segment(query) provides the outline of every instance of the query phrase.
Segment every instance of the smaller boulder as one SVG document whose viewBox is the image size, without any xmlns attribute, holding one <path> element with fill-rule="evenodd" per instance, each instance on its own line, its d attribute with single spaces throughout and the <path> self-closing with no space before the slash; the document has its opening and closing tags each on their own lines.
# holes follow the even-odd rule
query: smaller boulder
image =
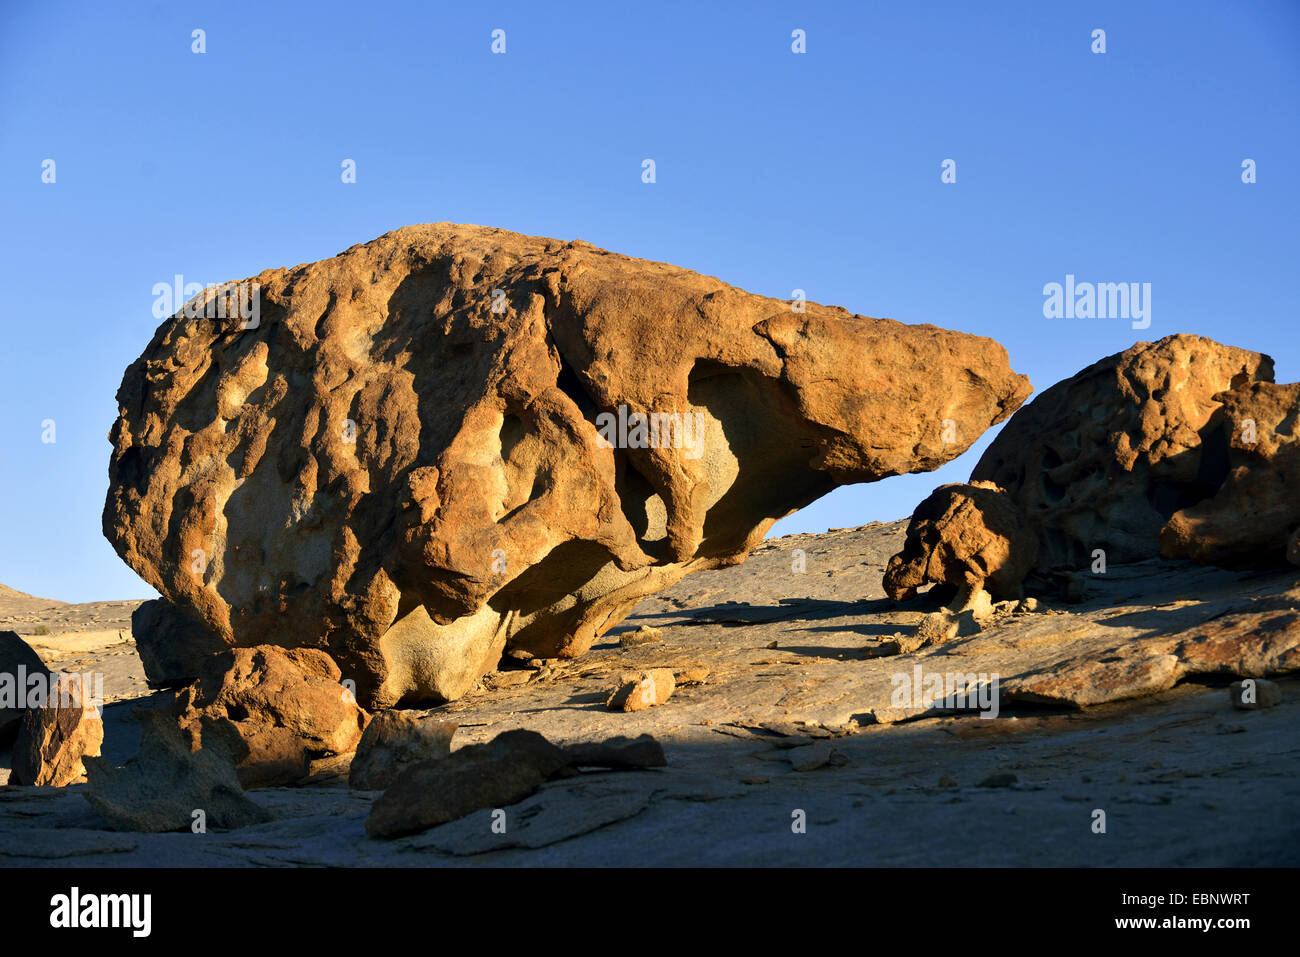
<svg viewBox="0 0 1300 957">
<path fill-rule="evenodd" d="M 131 632 L 149 685 L 154 688 L 182 686 L 198 678 L 206 661 L 216 655 L 228 650 L 228 646 L 205 627 L 165 599 L 154 599 L 142 603 L 131 615 Z"/>
<path fill-rule="evenodd" d="M 1242 710 L 1253 710 L 1277 706 L 1281 701 L 1281 689 L 1275 682 L 1258 678 L 1249 678 L 1232 683 L 1229 687 L 1230 697 L 1233 707 Z"/>
<path fill-rule="evenodd" d="M 388 787 L 405 767 L 421 761 L 446 758 L 450 754 L 452 738 L 459 724 L 415 713 L 388 709 L 373 715 L 357 746 L 349 772 L 349 786 L 362 790 L 382 790 Z"/>
<path fill-rule="evenodd" d="M 634 630 L 620 635 L 620 647 L 624 649 L 630 648 L 653 643 L 658 643 L 662 641 L 662 632 L 658 629 L 643 625 Z"/>
<path fill-rule="evenodd" d="M 671 669 L 657 668 L 638 673 L 626 674 L 621 677 L 619 686 L 611 693 L 606 702 L 607 707 L 614 711 L 630 712 L 642 710 L 665 703 L 675 690 L 675 678 Z"/>
<path fill-rule="evenodd" d="M 28 708 L 24 714 L 14 746 L 10 784 L 60 787 L 79 782 L 87 775 L 82 759 L 99 756 L 104 736 L 103 723 L 98 707 L 89 700 L 89 689 L 84 688 L 81 675 L 61 673 L 51 684 L 45 706 Z"/>
<path fill-rule="evenodd" d="M 919 587 L 928 583 L 950 586 L 958 591 L 954 610 L 974 609 L 978 618 L 989 604 L 986 592 L 999 599 L 1018 598 L 1022 582 L 1037 560 L 1038 542 L 1009 495 L 994 483 L 982 481 L 941 486 L 917 506 L 910 520 L 903 549 L 889 560 L 882 583 L 887 594 L 895 600 L 908 600 L 915 596 Z"/>
<path fill-rule="evenodd" d="M 267 645 L 232 649 L 205 661 L 198 681 L 177 695 L 172 711 L 196 748 L 217 745 L 229 751 L 244 788 L 295 784 L 307 775 L 313 759 L 328 755 L 349 753 L 357 748 L 368 717 L 342 682 L 342 674 L 328 654 L 317 649 L 287 649 Z"/>
<path fill-rule="evenodd" d="M 477 810 L 510 806 L 535 792 L 545 781 L 569 772 L 570 763 L 562 751 L 537 732 L 519 729 L 504 732 L 488 743 L 460 748 L 445 759 L 425 760 L 404 768 L 386 791 L 373 803 L 365 828 L 371 838 L 386 838 L 415 833 L 462 817 Z"/>
<path fill-rule="evenodd" d="M 30 677 L 38 674 L 48 688 L 52 674 L 35 651 L 14 631 L 2 631 L 0 635 L 0 745 L 9 742 L 16 734 L 25 710 Z"/>
<path fill-rule="evenodd" d="M 138 710 L 134 713 L 143 730 L 138 754 L 121 767 L 115 767 L 102 758 L 86 758 L 89 789 L 84 796 L 113 830 L 147 832 L 193 830 L 200 820 L 204 827 L 229 830 L 271 820 L 271 814 L 246 796 L 228 754 L 221 748 L 194 750 L 172 717 L 161 711 Z"/>
</svg>

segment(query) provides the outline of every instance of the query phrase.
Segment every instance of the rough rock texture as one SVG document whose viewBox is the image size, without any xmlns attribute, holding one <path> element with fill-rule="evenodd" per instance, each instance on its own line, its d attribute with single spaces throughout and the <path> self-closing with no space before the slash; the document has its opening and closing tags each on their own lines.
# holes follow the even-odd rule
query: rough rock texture
<svg viewBox="0 0 1300 957">
<path fill-rule="evenodd" d="M 996 599 L 1018 597 L 1022 581 L 1035 564 L 1039 543 L 1007 493 L 988 481 L 940 486 L 913 511 L 903 550 L 890 559 L 882 582 L 887 594 L 896 601 L 913 599 L 919 586 L 930 583 L 952 586 L 960 594 L 985 589 Z"/>
<path fill-rule="evenodd" d="M 567 771 L 569 763 L 563 752 L 534 731 L 515 730 L 502 733 L 488 743 L 463 747 L 445 759 L 425 761 L 408 767 L 373 805 L 365 829 L 370 837 L 390 837 L 416 832 L 462 817 L 478 809 L 506 807 L 533 793 L 544 782 Z"/>
<path fill-rule="evenodd" d="M 248 798 L 241 787 L 234 767 L 224 749 L 208 748 L 192 751 L 186 737 L 171 717 L 160 711 L 136 710 L 136 716 L 143 729 L 139 753 L 120 768 L 101 758 L 87 758 L 89 790 L 84 797 L 113 830 L 158 832 L 193 829 L 198 819 L 193 812 L 201 810 L 204 826 L 219 829 L 233 829 L 270 820 L 271 815 Z"/>
<path fill-rule="evenodd" d="M 662 704 L 668 700 L 675 689 L 675 679 L 673 671 L 667 668 L 657 668 L 638 673 L 625 674 L 620 678 L 618 687 L 611 693 L 605 704 L 612 711 L 632 712 L 642 710 Z"/>
<path fill-rule="evenodd" d="M 350 766 L 349 783 L 351 787 L 367 790 L 381 790 L 387 788 L 404 768 L 420 761 L 444 758 L 450 754 L 451 742 L 458 725 L 453 721 L 443 721 L 426 715 L 395 711 L 383 711 L 372 717 L 361 738 Z"/>
<path fill-rule="evenodd" d="M 582 243 L 536 238 L 480 227 L 439 224 L 404 228 L 318 263 L 260 273 L 259 324 L 178 316 L 163 323 L 120 387 L 103 531 L 123 558 L 165 597 L 231 645 L 277 644 L 328 649 L 369 707 L 460 697 L 493 668 L 507 645 L 546 659 L 578 656 L 644 596 L 694 571 L 741 562 L 775 520 L 841 484 L 933 469 L 964 451 L 985 429 L 1014 412 L 1030 390 L 998 344 L 985 338 L 854 315 L 840 308 L 768 299 L 673 266 L 622 257 Z M 659 423 L 657 448 L 633 415 L 681 416 L 682 429 Z M 600 415 L 629 423 L 625 442 Z"/>
<path fill-rule="evenodd" d="M 199 676 L 206 661 L 214 655 L 226 650 L 228 646 L 202 625 L 164 599 L 156 599 L 142 603 L 131 615 L 131 631 L 149 683 L 152 687 L 170 687 L 186 684 Z"/>
<path fill-rule="evenodd" d="M 245 788 L 295 783 L 307 774 L 313 757 L 353 752 L 362 735 L 368 717 L 341 682 L 341 673 L 325 652 L 315 649 L 285 649 L 269 646 L 230 649 L 206 662 L 199 680 L 177 696 L 172 711 L 196 746 L 224 746 L 237 766 L 240 782 Z"/>
<path fill-rule="evenodd" d="M 2 631 L 0 635 L 0 744 L 6 743 L 16 735 L 25 709 L 22 705 L 26 699 L 27 679 L 32 675 L 50 676 L 50 672 L 38 654 L 14 631 Z"/>
<path fill-rule="evenodd" d="M 1215 396 L 1221 405 L 1206 427 L 1206 444 L 1228 448 L 1228 474 L 1222 486 L 1211 497 L 1175 513 L 1160 532 L 1160 554 L 1231 567 L 1279 565 L 1288 559 L 1288 545 L 1300 527 L 1300 443 L 1296 425 L 1300 415 L 1300 383 L 1283 384 L 1258 382 Z"/>
<path fill-rule="evenodd" d="M 1094 549 L 1104 549 L 1108 562 L 1137 561 L 1158 556 L 1160 530 L 1175 512 L 1216 492 L 1226 477 L 1226 448 L 1203 440 L 1203 433 L 1221 404 L 1220 393 L 1272 378 L 1271 358 L 1192 335 L 1174 335 L 1153 343 L 1142 343 L 1099 361 L 1042 393 L 1012 418 L 986 450 L 971 474 L 972 481 L 990 481 L 1007 490 L 1039 540 L 1039 568 L 1061 565 L 1089 567 Z"/>
<path fill-rule="evenodd" d="M 85 777 L 84 758 L 99 756 L 104 737 L 103 722 L 98 708 L 88 701 L 80 675 L 59 675 L 45 706 L 28 708 L 24 713 L 13 749 L 11 784 L 61 787 L 78 782 Z"/>
</svg>

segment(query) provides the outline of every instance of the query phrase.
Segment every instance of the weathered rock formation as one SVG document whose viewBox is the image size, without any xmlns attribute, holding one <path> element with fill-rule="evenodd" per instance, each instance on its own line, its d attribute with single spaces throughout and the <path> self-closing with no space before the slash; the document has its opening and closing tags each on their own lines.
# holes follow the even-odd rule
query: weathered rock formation
<svg viewBox="0 0 1300 957">
<path fill-rule="evenodd" d="M 644 596 L 696 570 L 740 563 L 774 521 L 842 484 L 932 469 L 964 451 L 985 429 L 1014 412 L 1030 390 L 998 344 L 981 337 L 857 316 L 839 308 L 768 299 L 673 266 L 622 257 L 593 247 L 478 227 L 441 224 L 404 228 L 319 263 L 259 273 L 256 320 L 173 317 L 162 325 L 120 388 L 103 530 L 121 556 L 171 603 L 230 645 L 273 644 L 327 649 L 369 707 L 458 698 L 494 667 L 506 646 L 543 658 L 578 656 Z"/>
<path fill-rule="evenodd" d="M 1215 396 L 1221 405 L 1206 428 L 1206 443 L 1228 448 L 1226 481 L 1212 496 L 1175 513 L 1160 532 L 1160 550 L 1162 555 L 1227 566 L 1273 566 L 1289 559 L 1289 544 L 1300 528 L 1300 444 L 1296 421 L 1300 418 L 1300 383 L 1284 385 L 1267 382 L 1258 382 Z"/>
<path fill-rule="evenodd" d="M 79 674 L 59 674 L 51 681 L 43 707 L 28 707 L 24 713 L 13 748 L 11 784 L 60 787 L 79 782 L 86 776 L 83 759 L 99 756 L 104 737 L 102 717 Z"/>
<path fill-rule="evenodd" d="M 971 607 L 984 580 L 992 592 L 1008 598 L 1031 571 L 1054 583 L 1069 602 L 1083 600 L 1085 581 L 1076 572 L 1164 556 L 1232 567 L 1300 564 L 1300 497 L 1293 492 L 1300 482 L 1300 384 L 1275 385 L 1271 358 L 1195 336 L 1175 335 L 1110 356 L 1051 388 L 1015 414 L 976 465 L 969 485 L 941 486 L 914 511 L 905 548 L 889 561 L 882 584 L 893 599 L 907 599 L 925 582 L 957 586 L 960 608 Z"/>
<path fill-rule="evenodd" d="M 455 721 L 445 721 L 417 713 L 389 710 L 374 715 L 365 729 L 349 767 L 349 786 L 365 790 L 382 790 L 388 787 L 404 768 L 421 761 L 442 759 L 449 755 L 454 734 L 458 726 Z"/>
<path fill-rule="evenodd" d="M 911 517 L 903 550 L 890 559 L 882 582 L 887 594 L 895 600 L 911 599 L 921 585 L 929 583 L 951 586 L 963 606 L 973 594 L 985 589 L 994 599 L 1018 598 L 1022 581 L 1034 566 L 1038 548 L 1037 540 L 1006 492 L 990 482 L 942 485 L 918 506 Z"/>
<path fill-rule="evenodd" d="M 972 472 L 971 481 L 990 481 L 1006 489 L 1039 541 L 1038 567 L 1066 566 L 1088 569 L 1095 549 L 1103 549 L 1108 562 L 1138 561 L 1158 556 L 1160 531 L 1175 513 L 1216 493 L 1228 472 L 1226 435 L 1211 420 L 1222 406 L 1224 392 L 1272 380 L 1273 369 L 1270 357 L 1191 335 L 1173 335 L 1154 343 L 1142 343 L 1101 360 L 1043 392 L 1013 417 L 986 450 Z"/>
<path fill-rule="evenodd" d="M 206 661 L 198 682 L 178 694 L 172 709 L 193 748 L 219 746 L 229 754 L 244 788 L 293 784 L 308 775 L 313 758 L 352 752 L 357 747 L 368 717 L 358 706 L 351 690 L 341 684 L 341 672 L 325 652 L 309 648 L 285 650 L 271 645 L 229 650 Z"/>
<path fill-rule="evenodd" d="M 52 674 L 36 652 L 14 631 L 0 632 L 0 745 L 7 744 L 16 735 L 26 707 L 29 679 L 33 676 L 39 676 L 38 680 L 46 683 Z"/>
<path fill-rule="evenodd" d="M 119 768 L 102 758 L 86 758 L 89 788 L 84 797 L 113 830 L 159 832 L 204 828 L 233 829 L 270 820 L 270 813 L 250 800 L 244 793 L 228 754 L 218 747 L 194 750 L 174 720 L 164 712 L 140 709 L 135 712 L 143 731 L 138 755 Z"/>
</svg>

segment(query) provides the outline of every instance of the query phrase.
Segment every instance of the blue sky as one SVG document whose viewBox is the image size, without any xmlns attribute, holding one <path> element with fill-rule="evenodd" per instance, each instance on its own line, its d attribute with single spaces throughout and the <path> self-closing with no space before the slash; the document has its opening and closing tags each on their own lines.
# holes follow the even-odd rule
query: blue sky
<svg viewBox="0 0 1300 957">
<path fill-rule="evenodd" d="M 1280 382 L 1300 379 L 1296 300 L 1300 206 L 1300 4 L 1293 2 L 620 4 L 250 3 L 0 3 L 0 221 L 4 227 L 0 307 L 0 583 L 72 602 L 151 596 L 100 534 L 116 387 L 155 329 L 152 286 L 177 274 L 206 284 L 327 257 L 404 224 L 453 220 L 589 242 L 620 253 L 679 264 L 761 294 L 789 298 L 793 289 L 856 312 L 994 336 L 1040 389 L 1135 341 L 1188 331 L 1274 355 Z M 939 472 L 841 489 L 777 525 L 775 534 L 901 518 L 938 483 L 964 480 L 990 436 Z M 1082 281 L 1152 283 L 1151 328 L 1136 332 L 1125 319 L 1044 319 L 1042 287 L 1070 273 Z M 656 160 L 657 183 L 641 183 L 642 159 Z M 807 53 L 791 52 L 791 30 L 806 30 Z M 506 54 L 491 53 L 491 31 L 506 30 Z M 356 160 L 357 182 L 341 183 L 342 160 Z M 1241 182 L 1243 159 L 1256 161 L 1257 183 Z M 206 30 L 206 53 L 192 53 L 192 30 Z M 956 183 L 941 183 L 943 160 L 956 161 Z M 1106 30 L 1106 53 L 1091 52 L 1096 28 Z M 55 183 L 42 183 L 43 160 L 55 160 Z M 45 419 L 55 420 L 55 443 L 41 442 Z"/>
</svg>

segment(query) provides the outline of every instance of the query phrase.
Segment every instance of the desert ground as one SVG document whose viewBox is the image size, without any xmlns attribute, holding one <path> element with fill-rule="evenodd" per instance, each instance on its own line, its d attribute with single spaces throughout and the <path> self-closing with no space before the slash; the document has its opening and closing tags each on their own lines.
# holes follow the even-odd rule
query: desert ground
<svg viewBox="0 0 1300 957">
<path fill-rule="evenodd" d="M 625 621 L 580 659 L 504 662 L 465 698 L 422 713 L 460 722 L 452 748 L 487 741 L 506 729 L 529 728 L 560 744 L 650 733 L 662 744 L 668 765 L 648 770 L 592 771 L 550 782 L 506 812 L 510 827 L 496 834 L 487 809 L 408 837 L 367 838 L 364 823 L 379 793 L 347 787 L 348 755 L 322 759 L 299 785 L 249 790 L 273 820 L 226 832 L 149 834 L 111 831 L 83 797 L 86 787 L 0 787 L 0 863 L 12 866 L 366 866 L 505 865 L 1274 866 L 1300 864 L 1300 680 L 1277 677 L 1281 703 L 1256 710 L 1234 709 L 1227 688 L 1231 675 L 1208 672 L 1206 641 L 1221 651 L 1236 638 L 1285 642 L 1300 626 L 1296 571 L 1238 572 L 1160 559 L 1117 566 L 1087 579 L 1081 601 L 1041 600 L 1034 611 L 1003 609 L 979 630 L 914 649 L 916 628 L 939 605 L 925 596 L 894 603 L 881 592 L 881 570 L 903 543 L 905 521 L 767 540 L 740 566 L 695 574 L 639 604 Z M 53 670 L 105 673 L 104 757 L 121 764 L 134 754 L 140 737 L 134 710 L 166 707 L 173 692 L 149 690 L 129 630 L 134 601 L 71 605 L 0 590 L 0 629 L 20 633 Z M 999 716 L 897 706 L 892 677 L 923 671 L 997 674 L 1001 684 Z M 684 678 L 664 705 L 630 713 L 608 711 L 603 702 L 621 673 L 662 666 Z M 0 785 L 8 779 L 9 752 L 0 750 Z"/>
</svg>

